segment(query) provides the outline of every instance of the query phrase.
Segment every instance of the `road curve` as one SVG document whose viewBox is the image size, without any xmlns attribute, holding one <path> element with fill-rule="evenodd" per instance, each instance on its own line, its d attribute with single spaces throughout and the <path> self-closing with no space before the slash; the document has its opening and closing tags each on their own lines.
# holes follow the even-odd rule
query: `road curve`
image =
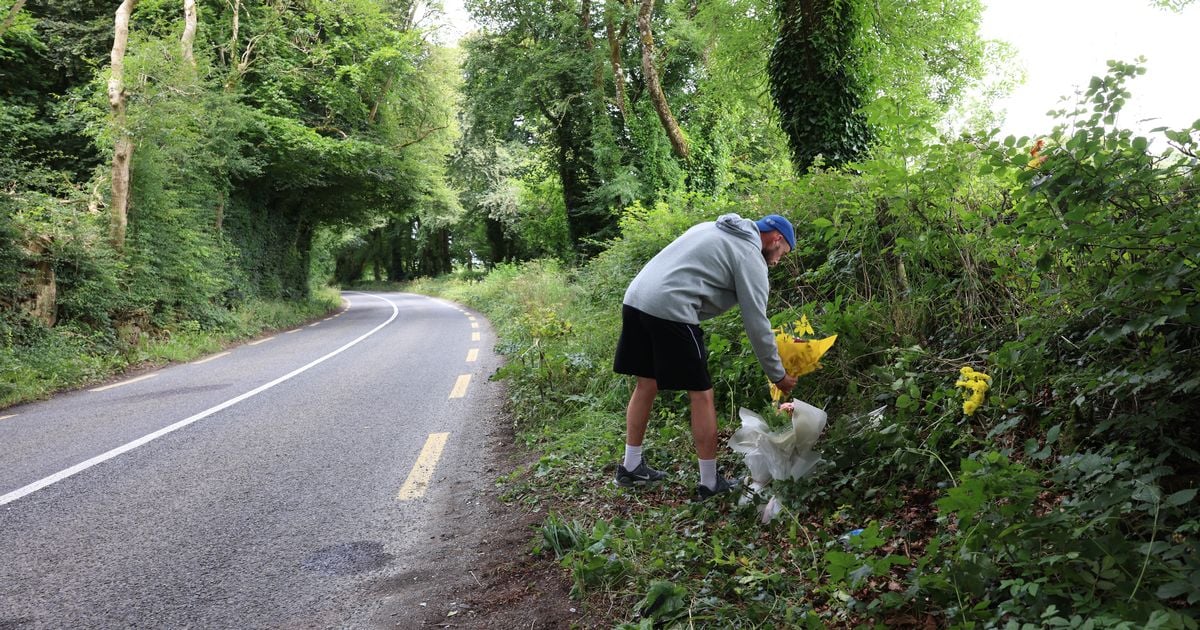
<svg viewBox="0 0 1200 630">
<path fill-rule="evenodd" d="M 378 625 L 379 610 L 396 606 L 379 587 L 433 570 L 415 564 L 454 516 L 451 507 L 491 486 L 492 475 L 483 464 L 490 442 L 480 420 L 497 411 L 501 392 L 488 378 L 498 366 L 492 330 L 481 316 L 448 302 L 417 295 L 346 293 L 347 308 L 333 317 L 190 363 L 173 366 L 121 382 L 0 411 L 0 598 L 0 628 L 218 627 L 359 627 Z"/>
</svg>

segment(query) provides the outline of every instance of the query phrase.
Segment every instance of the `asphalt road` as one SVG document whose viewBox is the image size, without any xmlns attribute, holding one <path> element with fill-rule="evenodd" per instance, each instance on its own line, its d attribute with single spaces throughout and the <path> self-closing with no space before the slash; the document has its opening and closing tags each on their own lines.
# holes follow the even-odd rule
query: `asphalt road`
<svg viewBox="0 0 1200 630">
<path fill-rule="evenodd" d="M 272 628 L 402 626 L 405 601 L 396 598 L 396 585 L 436 573 L 427 551 L 445 531 L 464 528 L 455 507 L 491 485 L 495 475 L 482 464 L 491 445 L 480 421 L 498 410 L 500 391 L 488 378 L 499 364 L 490 327 L 482 317 L 447 302 L 409 294 L 347 293 L 348 308 L 327 319 L 198 360 L 41 402 L 0 411 L 0 628 Z"/>
</svg>

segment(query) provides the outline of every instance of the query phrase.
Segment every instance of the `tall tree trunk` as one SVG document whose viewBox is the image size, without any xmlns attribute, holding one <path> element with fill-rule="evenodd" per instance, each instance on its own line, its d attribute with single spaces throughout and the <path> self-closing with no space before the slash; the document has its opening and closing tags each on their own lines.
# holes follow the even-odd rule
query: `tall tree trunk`
<svg viewBox="0 0 1200 630">
<path fill-rule="evenodd" d="M 17 0 L 10 9 L 9 12 L 4 21 L 0 26 L 0 38 L 11 27 L 14 22 L 16 17 L 25 3 L 25 0 Z"/>
<path fill-rule="evenodd" d="M 37 318 L 51 328 L 56 323 L 57 305 L 57 288 L 55 272 L 48 256 L 52 242 L 52 237 L 46 236 L 39 236 L 26 246 L 32 257 L 36 258 L 34 281 L 34 296 L 27 309 Z"/>
<path fill-rule="evenodd" d="M 858 28 L 855 3 L 836 0 L 777 0 L 778 34 L 769 56 L 767 71 L 771 94 L 779 114 L 780 127 L 787 136 L 793 164 L 798 172 L 806 172 L 819 154 L 826 166 L 837 166 L 864 156 L 875 141 L 875 134 L 860 111 L 861 105 L 873 97 L 854 69 L 859 62 L 860 50 L 854 42 Z"/>
<path fill-rule="evenodd" d="M 197 26 L 197 10 L 195 0 L 184 0 L 185 27 L 181 39 L 182 59 L 194 69 L 195 63 L 193 47 Z"/>
<path fill-rule="evenodd" d="M 230 71 L 225 84 L 225 91 L 230 93 L 236 85 L 240 76 L 239 67 L 239 58 L 238 45 L 240 25 L 240 12 L 241 0 L 233 0 L 232 4 L 233 12 L 231 23 L 230 54 L 229 65 Z"/>
<path fill-rule="evenodd" d="M 233 0 L 232 4 L 233 12 L 231 23 L 230 58 L 231 65 L 236 65 L 239 56 L 238 49 L 238 42 L 240 26 L 240 12 L 241 0 Z"/>
<path fill-rule="evenodd" d="M 627 102 L 625 90 L 625 77 L 621 61 L 620 43 L 611 16 L 606 16 L 605 23 L 606 34 L 609 46 L 610 61 L 613 73 L 615 88 L 616 105 L 622 117 L 622 124 L 626 124 L 628 119 L 627 108 Z"/>
<path fill-rule="evenodd" d="M 375 121 L 380 105 L 390 91 L 393 81 L 393 76 L 388 76 L 381 90 L 379 97 L 373 104 L 367 120 L 369 125 L 373 125 Z"/>
<path fill-rule="evenodd" d="M 114 41 L 111 53 L 111 74 L 107 88 L 113 126 L 116 134 L 112 166 L 112 197 L 110 207 L 110 240 L 117 250 L 123 250 L 126 234 L 130 179 L 130 164 L 134 147 L 133 141 L 126 128 L 126 103 L 123 79 L 125 55 L 131 14 L 138 0 L 124 0 L 115 12 Z"/>
<path fill-rule="evenodd" d="M 688 143 L 673 115 L 661 87 L 654 61 L 654 41 L 650 23 L 653 10 L 654 0 L 642 0 L 637 20 L 642 48 L 642 65 L 647 89 L 660 120 L 667 134 L 674 152 L 681 160 L 687 160 L 689 153 Z"/>
<path fill-rule="evenodd" d="M 588 57 L 593 69 L 593 87 L 597 94 L 603 94 L 603 77 L 602 64 L 592 57 L 595 45 L 591 16 L 591 10 L 592 0 L 581 0 L 581 43 Z"/>
<path fill-rule="evenodd" d="M 248 41 L 245 49 L 239 53 L 240 11 L 242 0 L 232 0 L 233 11 L 231 27 L 229 73 L 225 82 L 224 91 L 231 94 L 238 85 L 242 77 L 247 71 L 253 59 L 253 53 L 257 43 L 263 35 L 254 36 Z"/>
</svg>

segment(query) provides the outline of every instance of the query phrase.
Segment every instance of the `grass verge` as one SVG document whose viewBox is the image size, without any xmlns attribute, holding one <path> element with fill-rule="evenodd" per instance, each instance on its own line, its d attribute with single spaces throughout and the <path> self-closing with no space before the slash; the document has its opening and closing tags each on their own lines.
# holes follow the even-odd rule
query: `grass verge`
<svg viewBox="0 0 1200 630">
<path fill-rule="evenodd" d="M 531 463 L 501 478 L 505 500 L 547 516 L 531 545 L 534 554 L 563 568 L 596 625 L 621 628 L 754 628 L 993 627 L 1194 628 L 1200 563 L 1195 540 L 1200 524 L 1191 503 L 1197 494 L 1157 459 L 1121 443 L 1085 445 L 1061 425 L 1046 430 L 1014 413 L 1017 402 L 1000 363 L 989 413 L 965 417 L 954 383 L 959 355 L 914 346 L 887 348 L 853 371 L 832 361 L 825 371 L 839 373 L 853 395 L 827 399 L 831 423 L 818 447 L 825 461 L 800 481 L 773 483 L 768 492 L 705 502 L 691 500 L 696 469 L 684 397 L 660 397 L 651 421 L 646 457 L 669 474 L 669 482 L 641 492 L 618 489 L 610 482 L 623 442 L 623 412 L 631 384 L 609 369 L 619 321 L 618 298 L 594 287 L 601 261 L 579 273 L 547 261 L 500 267 L 481 281 L 446 278 L 409 284 L 404 290 L 436 295 L 471 305 L 487 314 L 499 333 L 498 350 L 509 358 L 497 377 L 506 379 L 519 440 L 533 453 Z M 722 445 L 737 425 L 736 405 L 757 406 L 754 389 L 744 384 L 755 365 L 747 351 L 714 343 L 709 367 L 727 392 L 718 392 Z M 737 317 L 716 319 L 704 326 L 712 337 L 737 338 Z M 747 472 L 738 456 L 722 446 L 719 467 L 740 476 Z M 765 524 L 760 513 L 772 495 L 782 510 Z M 805 384 L 808 394 L 821 396 L 821 380 Z"/>
<path fill-rule="evenodd" d="M 244 302 L 217 323 L 206 328 L 194 320 L 178 321 L 158 330 L 138 331 L 91 330 L 76 326 L 65 326 L 49 329 L 42 327 L 28 327 L 20 339 L 11 339 L 0 350 L 0 408 L 45 398 L 57 392 L 86 386 L 107 380 L 127 370 L 187 361 L 217 351 L 234 342 L 254 337 L 266 331 L 290 327 L 313 319 L 337 309 L 342 301 L 337 289 L 325 288 L 315 292 L 312 298 L 305 302 L 254 300 Z"/>
</svg>

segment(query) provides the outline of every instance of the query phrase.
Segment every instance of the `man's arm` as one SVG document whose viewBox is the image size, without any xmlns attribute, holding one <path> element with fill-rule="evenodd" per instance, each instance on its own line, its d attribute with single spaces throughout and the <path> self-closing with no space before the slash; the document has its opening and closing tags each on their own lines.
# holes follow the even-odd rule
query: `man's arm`
<svg viewBox="0 0 1200 630">
<path fill-rule="evenodd" d="M 744 326 L 755 354 L 768 378 L 785 392 L 790 391 L 796 380 L 788 376 L 785 371 L 776 346 L 775 336 L 765 312 L 769 287 L 766 262 L 760 257 L 756 260 L 750 259 L 736 269 L 734 274 L 736 295 L 737 294 Z"/>
</svg>

